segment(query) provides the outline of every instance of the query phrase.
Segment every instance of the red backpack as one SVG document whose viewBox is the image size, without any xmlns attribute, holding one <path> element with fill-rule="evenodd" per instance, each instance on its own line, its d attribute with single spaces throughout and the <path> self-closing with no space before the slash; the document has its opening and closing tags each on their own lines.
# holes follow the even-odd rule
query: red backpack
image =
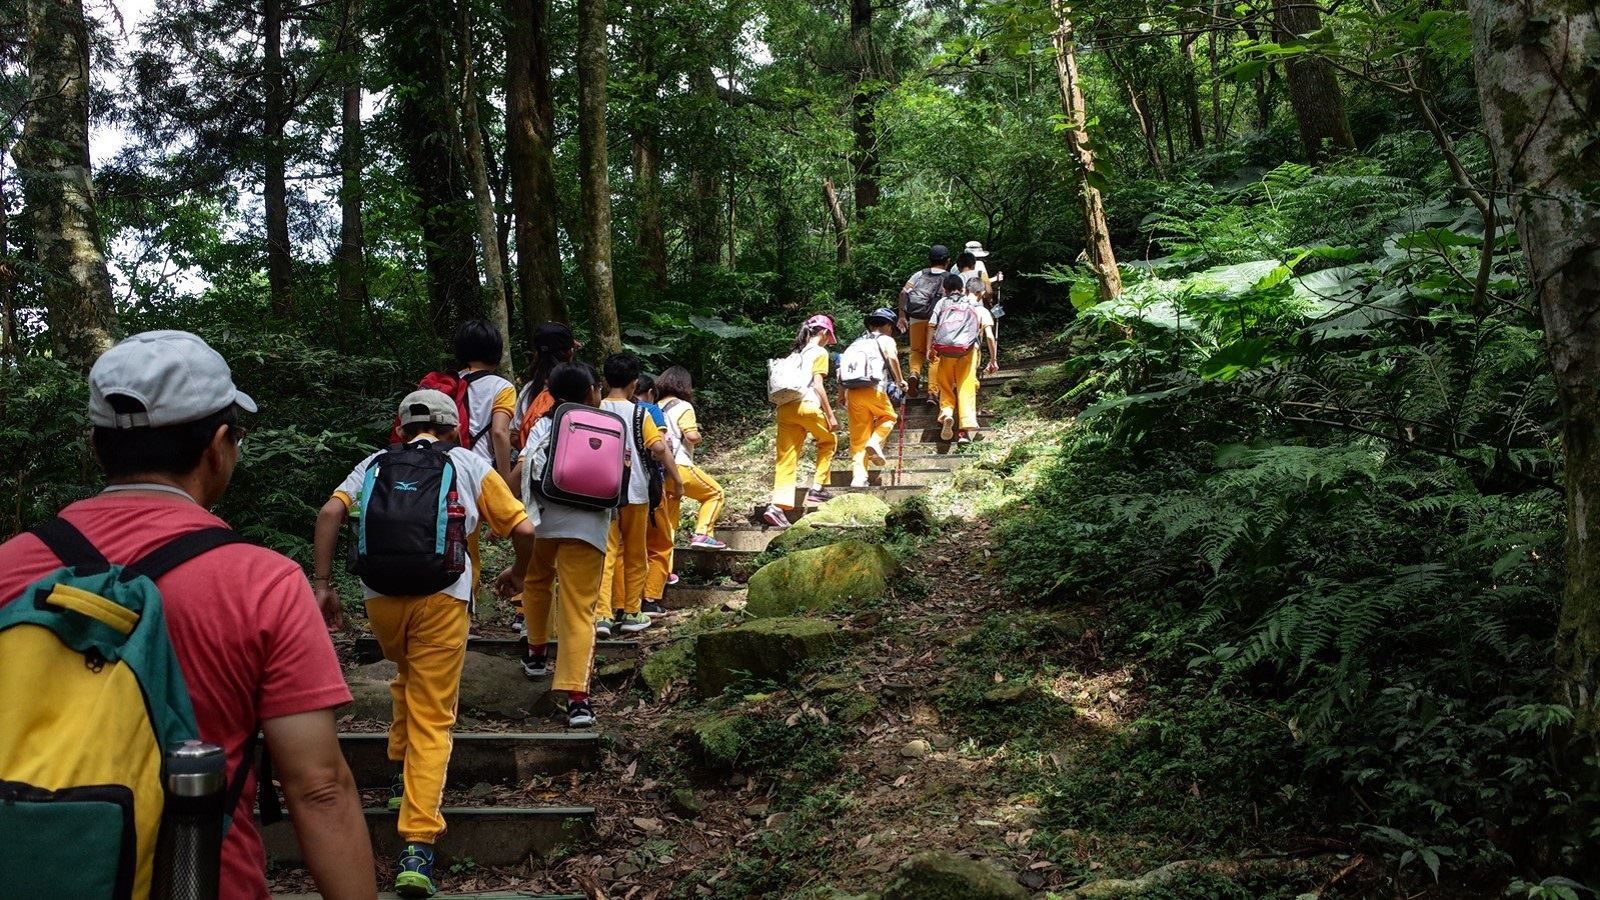
<svg viewBox="0 0 1600 900">
<path fill-rule="evenodd" d="M 485 423 L 481 429 L 474 430 L 471 425 L 468 398 L 471 384 L 479 379 L 496 373 L 491 370 L 479 370 L 462 375 L 447 371 L 430 372 L 421 379 L 417 386 L 417 390 L 437 390 L 452 398 L 456 404 L 459 422 L 459 443 L 462 448 L 469 449 L 486 434 L 493 422 Z M 390 445 L 404 442 L 398 414 L 391 428 Z"/>
</svg>

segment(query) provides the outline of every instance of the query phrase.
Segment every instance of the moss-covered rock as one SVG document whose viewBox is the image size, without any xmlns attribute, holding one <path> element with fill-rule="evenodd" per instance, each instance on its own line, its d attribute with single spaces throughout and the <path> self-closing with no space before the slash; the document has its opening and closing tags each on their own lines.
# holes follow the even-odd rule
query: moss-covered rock
<svg viewBox="0 0 1600 900">
<path fill-rule="evenodd" d="M 883 900 L 1027 900 L 1029 893 L 1013 879 L 990 864 L 971 860 L 942 851 L 919 854 L 907 861 L 898 871 L 895 879 L 883 894 Z"/>
<path fill-rule="evenodd" d="M 898 501 L 891 509 L 885 521 L 886 528 L 891 532 L 915 536 L 925 536 L 932 533 L 936 524 L 932 509 L 925 495 L 916 494 Z"/>
<path fill-rule="evenodd" d="M 819 548 L 795 552 L 763 567 L 749 580 L 746 612 L 757 618 L 791 616 L 803 611 L 831 612 L 844 607 L 848 602 L 874 601 L 885 595 L 898 565 L 892 554 L 883 547 L 860 541 L 850 540 Z"/>
<path fill-rule="evenodd" d="M 744 678 L 777 682 L 788 682 L 811 662 L 824 658 L 839 646 L 841 639 L 838 627 L 825 621 L 793 618 L 770 618 L 752 621 L 738 627 L 701 634 L 696 638 L 694 651 L 695 681 L 703 696 L 714 697 Z"/>
<path fill-rule="evenodd" d="M 713 766 L 730 767 L 739 759 L 743 744 L 742 735 L 748 716 L 732 713 L 718 713 L 695 723 L 689 732 L 694 746 L 704 761 Z"/>
<path fill-rule="evenodd" d="M 808 514 L 775 538 L 768 549 L 781 553 L 815 548 L 844 539 L 856 539 L 877 542 L 881 540 L 882 528 L 891 508 L 879 497 L 869 494 L 840 494 Z"/>
<path fill-rule="evenodd" d="M 660 698 L 670 684 L 677 680 L 692 678 L 694 671 L 694 656 L 692 652 L 692 644 L 686 641 L 681 641 L 670 646 L 652 653 L 645 661 L 640 673 L 642 679 L 654 697 Z"/>
</svg>

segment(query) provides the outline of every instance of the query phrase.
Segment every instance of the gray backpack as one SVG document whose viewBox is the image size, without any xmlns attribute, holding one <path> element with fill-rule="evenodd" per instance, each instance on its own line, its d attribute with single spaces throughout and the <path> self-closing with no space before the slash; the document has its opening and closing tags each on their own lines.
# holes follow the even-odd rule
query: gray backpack
<svg viewBox="0 0 1600 900">
<path fill-rule="evenodd" d="M 911 289 L 907 299 L 907 319 L 926 321 L 931 317 L 934 307 L 944 295 L 943 282 L 948 272 L 935 272 L 929 267 L 913 276 Z"/>
</svg>

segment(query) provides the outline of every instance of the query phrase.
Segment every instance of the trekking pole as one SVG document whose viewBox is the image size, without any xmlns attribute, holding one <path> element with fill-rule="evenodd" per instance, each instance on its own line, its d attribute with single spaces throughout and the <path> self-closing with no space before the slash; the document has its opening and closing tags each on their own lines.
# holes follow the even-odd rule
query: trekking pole
<svg viewBox="0 0 1600 900">
<path fill-rule="evenodd" d="M 894 478 L 894 486 L 899 487 L 903 473 L 903 465 L 906 435 L 906 422 L 905 418 L 907 399 L 903 394 L 898 410 L 900 437 L 896 472 Z"/>
</svg>

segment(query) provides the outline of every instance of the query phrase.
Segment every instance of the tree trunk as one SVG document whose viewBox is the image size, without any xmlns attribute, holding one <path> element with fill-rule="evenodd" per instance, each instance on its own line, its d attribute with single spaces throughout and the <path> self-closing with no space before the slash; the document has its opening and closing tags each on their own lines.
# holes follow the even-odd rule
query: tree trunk
<svg viewBox="0 0 1600 900">
<path fill-rule="evenodd" d="M 1213 136 L 1213 141 L 1219 145 L 1227 140 L 1227 131 L 1224 121 L 1222 102 L 1222 82 L 1218 44 L 1219 38 L 1219 27 L 1215 24 L 1221 17 L 1221 0 L 1213 0 L 1212 13 L 1212 27 L 1206 29 L 1207 37 L 1207 52 L 1210 69 L 1210 94 Z"/>
<path fill-rule="evenodd" d="M 88 144 L 89 98 L 89 47 L 81 0 L 29 0 L 26 10 L 28 34 L 26 56 L 30 105 L 24 130 L 12 153 L 21 177 L 38 262 L 42 270 L 42 296 L 57 357 L 87 369 L 112 343 L 114 312 L 109 276 L 101 246 L 90 168 Z"/>
<path fill-rule="evenodd" d="M 363 139 L 361 114 L 362 86 L 361 69 L 364 57 L 361 24 L 361 0 L 348 0 L 346 10 L 346 31 L 341 49 L 345 54 L 349 73 L 342 90 L 341 165 L 340 203 L 341 211 L 340 241 L 334 255 L 341 346 L 346 346 L 359 312 L 367 307 L 368 299 L 363 216 L 364 193 L 363 170 Z"/>
<path fill-rule="evenodd" d="M 1196 71 L 1197 63 L 1195 44 L 1199 36 L 1198 31 L 1183 36 L 1180 43 L 1183 59 L 1183 101 L 1187 120 L 1190 149 L 1198 151 L 1205 147 L 1205 130 L 1200 101 Z"/>
<path fill-rule="evenodd" d="M 500 333 L 503 347 L 508 350 L 512 346 L 505 271 L 500 251 L 494 201 L 489 182 L 482 128 L 480 124 L 476 81 L 474 73 L 474 53 L 471 4 L 469 0 L 461 6 L 459 48 L 462 90 L 462 111 L 461 130 L 464 140 L 465 157 L 470 177 L 485 274 L 487 318 Z M 500 373 L 508 378 L 512 373 L 511 354 L 507 353 L 501 358 Z"/>
<path fill-rule="evenodd" d="M 517 277 L 525 334 L 531 348 L 534 328 L 548 321 L 567 322 L 569 315 L 561 289 L 562 276 L 557 218 L 558 198 L 553 166 L 554 114 L 550 75 L 549 0 L 507 0 L 507 160 L 511 176 L 515 243 L 518 262 Z"/>
<path fill-rule="evenodd" d="M 593 320 L 596 340 L 604 354 L 619 352 L 622 346 L 614 292 L 611 243 L 611 217 L 606 128 L 608 52 L 606 0 L 577 0 L 578 22 L 577 64 L 579 83 L 580 192 L 582 208 L 580 254 L 587 298 Z"/>
<path fill-rule="evenodd" d="M 1116 73 L 1126 91 L 1140 127 L 1149 164 L 1158 177 L 1164 176 L 1164 168 L 1161 157 L 1157 127 L 1145 96 L 1134 81 L 1132 73 L 1123 68 L 1116 56 L 1106 50 L 1103 55 L 1111 69 Z M 1076 71 L 1076 62 L 1074 56 L 1074 71 Z"/>
<path fill-rule="evenodd" d="M 1324 142 L 1336 153 L 1354 149 L 1355 144 L 1347 116 L 1342 91 L 1333 68 L 1326 61 L 1306 56 L 1288 58 L 1284 64 L 1291 102 L 1308 162 L 1315 164 L 1324 157 Z M 1315 0 L 1274 0 L 1280 42 L 1321 30 L 1321 14 Z"/>
<path fill-rule="evenodd" d="M 1085 229 L 1085 254 L 1098 282 L 1100 295 L 1104 299 L 1114 298 L 1121 293 L 1122 283 L 1110 239 L 1109 228 L 1100 191 L 1094 184 L 1095 172 L 1094 156 L 1088 145 L 1088 136 L 1085 130 L 1087 115 L 1075 55 L 1074 29 L 1064 0 L 1050 0 L 1058 26 L 1053 33 L 1061 106 L 1068 127 L 1062 131 L 1069 152 L 1075 161 Z"/>
<path fill-rule="evenodd" d="M 0 362 L 8 362 L 17 358 L 15 302 L 14 288 L 17 268 L 15 262 L 10 255 L 8 201 L 5 190 L 5 177 L 3 165 L 4 148 L 0 145 Z"/>
<path fill-rule="evenodd" d="M 282 0 L 263 0 L 262 15 L 264 46 L 265 115 L 263 126 L 263 156 L 264 164 L 263 199 L 265 218 L 268 286 L 273 313 L 280 318 L 289 318 L 294 312 L 293 263 L 288 221 L 285 133 L 290 110 L 282 52 L 282 36 L 284 17 Z"/>
<path fill-rule="evenodd" d="M 721 213 L 721 188 L 714 137 L 720 102 L 715 77 L 709 62 L 695 63 L 689 74 L 690 88 L 695 100 L 691 141 L 698 151 L 690 162 L 691 202 L 686 231 L 693 266 L 698 269 L 712 268 L 718 264 L 722 247 L 720 235 Z"/>
<path fill-rule="evenodd" d="M 876 88 L 871 84 L 876 76 L 875 51 L 872 28 L 873 0 L 850 0 L 850 37 L 856 64 L 850 78 L 853 140 L 852 162 L 854 171 L 855 214 L 858 221 L 863 220 L 869 211 L 879 203 L 881 192 L 878 182 L 879 166 L 875 128 L 875 112 Z"/>
<path fill-rule="evenodd" d="M 1598 127 L 1589 100 L 1600 94 L 1600 73 L 1591 65 L 1600 31 L 1592 12 L 1555 0 L 1470 0 L 1476 73 L 1489 143 L 1510 201 L 1541 308 L 1547 348 L 1563 416 L 1562 433 L 1567 509 L 1566 580 L 1557 632 L 1558 675 L 1565 698 L 1577 711 L 1579 733 L 1600 735 L 1600 501 L 1600 249 L 1600 219 L 1592 211 L 1593 186 L 1600 181 L 1600 158 L 1593 150 Z"/>
<path fill-rule="evenodd" d="M 404 148 L 408 174 L 417 198 L 416 211 L 420 223 L 429 282 L 430 316 L 435 333 L 442 339 L 452 334 L 459 321 L 480 316 L 483 308 L 477 265 L 475 214 L 467 194 L 465 174 L 454 119 L 455 99 L 446 65 L 452 8 L 436 9 L 399 0 L 384 4 L 385 14 L 376 19 L 385 23 L 386 45 L 398 80 L 400 144 Z"/>
<path fill-rule="evenodd" d="M 635 43 L 642 86 L 641 108 L 636 115 L 632 136 L 635 191 L 638 205 L 637 245 L 644 267 L 650 274 L 651 287 L 658 292 L 668 288 L 668 259 L 662 213 L 662 181 L 658 110 L 660 99 L 660 77 L 653 3 L 645 2 L 638 6 Z"/>
<path fill-rule="evenodd" d="M 1160 125 L 1165 142 L 1168 164 L 1176 164 L 1175 145 L 1171 123 L 1171 110 L 1169 100 L 1169 96 L 1164 83 L 1158 83 L 1157 93 L 1161 114 Z"/>
<path fill-rule="evenodd" d="M 842 271 L 850 266 L 851 252 L 848 231 L 848 223 L 832 178 L 825 178 L 823 185 L 824 197 L 836 237 L 836 264 Z"/>
</svg>

